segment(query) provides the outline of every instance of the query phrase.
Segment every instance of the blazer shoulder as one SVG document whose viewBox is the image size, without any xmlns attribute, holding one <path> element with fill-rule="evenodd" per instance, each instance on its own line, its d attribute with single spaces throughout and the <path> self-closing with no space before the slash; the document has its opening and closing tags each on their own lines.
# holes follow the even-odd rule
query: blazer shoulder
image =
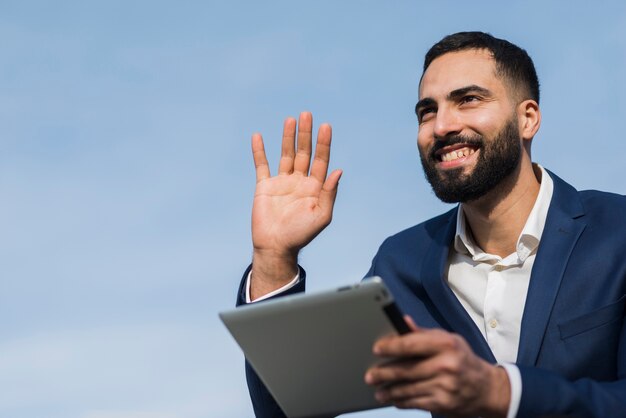
<svg viewBox="0 0 626 418">
<path fill-rule="evenodd" d="M 595 190 L 584 190 L 579 192 L 584 207 L 589 210 L 604 210 L 611 211 L 616 210 L 626 210 L 626 196 L 615 193 Z"/>
<path fill-rule="evenodd" d="M 579 191 L 553 173 L 549 172 L 554 182 L 554 186 L 553 199 L 551 203 L 551 208 L 557 208 L 558 212 L 574 218 L 583 217 L 589 221 L 600 220 L 611 220 L 622 224 L 626 218 L 626 196 L 614 193 L 596 190 L 587 190 Z"/>
<path fill-rule="evenodd" d="M 383 253 L 388 252 L 396 253 L 396 254 L 408 251 L 412 252 L 428 245 L 433 241 L 439 241 L 443 239 L 446 226 L 451 222 L 456 222 L 456 215 L 458 206 L 446 212 L 423 222 L 408 228 L 388 237 L 381 245 L 379 252 Z"/>
<path fill-rule="evenodd" d="M 580 191 L 581 201 L 584 212 L 584 221 L 591 230 L 602 231 L 609 233 L 611 237 L 609 241 L 614 244 L 619 241 L 626 244 L 626 197 L 618 194 L 598 191 L 594 190 Z"/>
</svg>

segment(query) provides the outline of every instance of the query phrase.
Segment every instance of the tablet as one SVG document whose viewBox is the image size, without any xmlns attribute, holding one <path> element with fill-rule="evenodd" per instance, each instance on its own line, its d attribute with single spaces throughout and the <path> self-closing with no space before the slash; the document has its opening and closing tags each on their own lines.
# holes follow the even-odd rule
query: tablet
<svg viewBox="0 0 626 418">
<path fill-rule="evenodd" d="M 366 369 L 382 360 L 372 354 L 373 343 L 385 335 L 406 333 L 410 330 L 380 277 L 373 277 L 354 285 L 317 293 L 290 295 L 246 305 L 219 314 L 222 320 L 243 351 L 247 359 L 288 417 L 292 418 L 333 417 L 342 413 L 376 408 L 384 406 L 375 400 L 373 388 L 363 382 Z"/>
</svg>

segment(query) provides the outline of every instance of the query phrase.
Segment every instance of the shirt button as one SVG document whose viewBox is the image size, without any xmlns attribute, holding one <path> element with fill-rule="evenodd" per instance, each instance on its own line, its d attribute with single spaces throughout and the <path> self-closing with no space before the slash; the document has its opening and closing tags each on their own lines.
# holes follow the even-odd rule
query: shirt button
<svg viewBox="0 0 626 418">
<path fill-rule="evenodd" d="M 497 320 L 493 319 L 489 321 L 489 326 L 492 328 L 496 328 L 498 324 Z"/>
<path fill-rule="evenodd" d="M 504 270 L 504 266 L 500 264 L 498 264 L 494 266 L 494 270 L 498 272 L 500 272 Z"/>
</svg>

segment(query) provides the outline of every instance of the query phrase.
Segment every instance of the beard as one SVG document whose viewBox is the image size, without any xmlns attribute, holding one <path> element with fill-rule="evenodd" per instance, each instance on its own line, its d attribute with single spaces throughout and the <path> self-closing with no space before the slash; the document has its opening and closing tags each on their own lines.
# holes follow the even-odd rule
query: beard
<svg viewBox="0 0 626 418">
<path fill-rule="evenodd" d="M 469 202 L 480 198 L 497 187 L 502 185 L 504 180 L 510 176 L 516 169 L 521 158 L 521 147 L 517 120 L 513 116 L 492 140 L 486 140 L 480 135 L 470 136 L 454 135 L 437 141 L 430 151 L 425 155 L 420 151 L 420 157 L 425 175 L 435 194 L 440 200 L 446 203 Z M 439 170 L 435 167 L 441 160 L 435 153 L 444 147 L 455 144 L 466 144 L 480 151 L 474 169 L 468 174 L 463 173 L 464 167 L 446 170 Z"/>
</svg>

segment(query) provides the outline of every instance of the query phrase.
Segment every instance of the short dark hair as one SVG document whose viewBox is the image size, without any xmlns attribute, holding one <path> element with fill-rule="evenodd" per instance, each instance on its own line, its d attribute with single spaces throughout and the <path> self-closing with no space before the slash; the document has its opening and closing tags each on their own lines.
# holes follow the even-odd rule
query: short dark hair
<svg viewBox="0 0 626 418">
<path fill-rule="evenodd" d="M 539 103 L 539 83 L 533 61 L 525 50 L 505 40 L 496 38 L 488 33 L 474 31 L 472 32 L 460 32 L 446 36 L 430 48 L 425 57 L 423 71 L 425 72 L 431 63 L 437 58 L 447 53 L 472 49 L 489 51 L 495 61 L 497 75 L 507 78 L 522 96 L 522 100 L 531 99 Z"/>
</svg>

